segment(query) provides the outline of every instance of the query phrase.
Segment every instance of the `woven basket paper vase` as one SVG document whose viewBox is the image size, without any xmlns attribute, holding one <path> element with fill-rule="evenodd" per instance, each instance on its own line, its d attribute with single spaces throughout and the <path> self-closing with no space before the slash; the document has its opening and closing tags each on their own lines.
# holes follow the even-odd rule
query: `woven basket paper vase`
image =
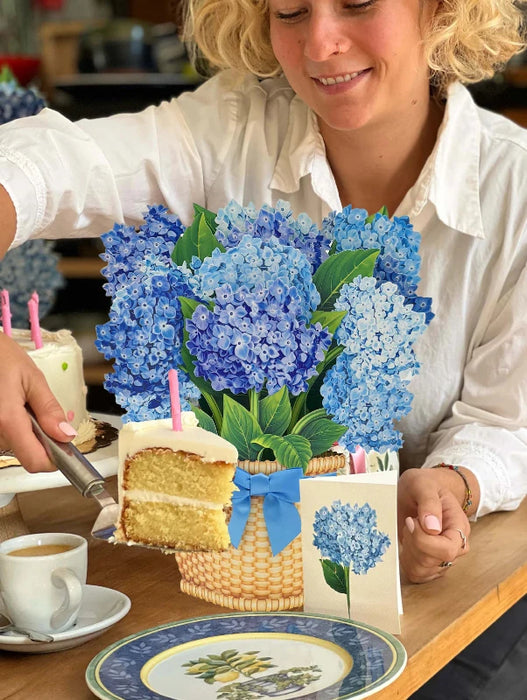
<svg viewBox="0 0 527 700">
<path fill-rule="evenodd" d="M 303 579 L 301 539 L 299 535 L 276 556 L 272 555 L 263 513 L 263 496 L 251 497 L 251 508 L 246 527 L 238 548 L 231 547 L 223 552 L 182 552 L 175 555 L 180 571 L 182 592 L 221 606 L 244 611 L 273 612 L 301 607 L 303 603 Z M 345 457 L 339 454 L 311 459 L 306 475 L 314 475 L 336 472 L 344 467 Z M 269 461 L 253 462 L 239 462 L 238 466 L 251 474 L 263 473 L 268 475 L 283 469 L 279 463 Z"/>
</svg>

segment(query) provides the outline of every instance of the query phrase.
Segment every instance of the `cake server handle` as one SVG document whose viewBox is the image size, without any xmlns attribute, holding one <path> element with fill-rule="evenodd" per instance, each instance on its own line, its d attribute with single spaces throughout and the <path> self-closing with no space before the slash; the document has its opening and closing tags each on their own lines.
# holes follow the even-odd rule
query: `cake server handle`
<svg viewBox="0 0 527 700">
<path fill-rule="evenodd" d="M 43 431 L 32 412 L 28 411 L 32 423 L 33 431 L 45 449 L 50 459 L 74 487 L 85 497 L 93 497 L 105 490 L 105 480 L 101 475 L 78 449 L 70 442 L 60 442 L 53 439 Z"/>
</svg>

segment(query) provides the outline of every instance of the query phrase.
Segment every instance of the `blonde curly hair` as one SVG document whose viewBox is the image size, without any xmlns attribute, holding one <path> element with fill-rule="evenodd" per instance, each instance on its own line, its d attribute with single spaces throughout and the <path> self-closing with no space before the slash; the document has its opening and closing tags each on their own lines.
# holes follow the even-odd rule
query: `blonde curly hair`
<svg viewBox="0 0 527 700">
<path fill-rule="evenodd" d="M 424 50 L 430 69 L 431 83 L 441 95 L 451 82 L 458 80 L 465 84 L 477 82 L 493 76 L 512 56 L 525 48 L 525 17 L 520 7 L 526 5 L 512 0 L 441 0 L 432 22 L 424 38 Z M 279 74 L 281 70 L 272 50 L 269 31 L 268 0 L 187 0 L 183 22 L 183 39 L 189 43 L 191 55 L 199 70 L 210 74 L 222 69 L 233 68 L 242 72 L 249 72 L 263 78 Z"/>
</svg>

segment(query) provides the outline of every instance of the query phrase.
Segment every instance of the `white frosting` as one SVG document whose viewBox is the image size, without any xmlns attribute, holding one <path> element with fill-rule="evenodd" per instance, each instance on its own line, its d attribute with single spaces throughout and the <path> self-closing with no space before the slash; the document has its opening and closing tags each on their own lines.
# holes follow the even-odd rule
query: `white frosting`
<svg viewBox="0 0 527 700">
<path fill-rule="evenodd" d="M 207 501 L 160 493 L 148 490 L 130 489 L 125 492 L 128 499 L 137 502 L 150 502 L 165 503 L 176 506 L 178 505 L 215 510 L 222 510 L 224 505 Z"/>
<path fill-rule="evenodd" d="M 95 429 L 86 408 L 86 400 L 87 388 L 84 381 L 82 351 L 69 330 L 64 329 L 57 332 L 51 332 L 41 329 L 43 348 L 35 349 L 29 330 L 13 329 L 12 337 L 28 354 L 45 376 L 49 387 L 64 411 L 69 421 L 80 435 L 74 441 L 79 444 L 93 438 Z"/>
<path fill-rule="evenodd" d="M 198 455 L 205 462 L 223 461 L 229 463 L 235 463 L 237 459 L 237 450 L 233 445 L 218 435 L 198 427 L 198 421 L 192 411 L 181 413 L 182 421 L 182 431 L 173 431 L 171 419 L 167 419 L 139 422 L 129 422 L 124 424 L 119 433 L 119 464 L 123 465 L 127 457 L 147 448 L 168 448 L 174 451 L 182 451 Z"/>
</svg>

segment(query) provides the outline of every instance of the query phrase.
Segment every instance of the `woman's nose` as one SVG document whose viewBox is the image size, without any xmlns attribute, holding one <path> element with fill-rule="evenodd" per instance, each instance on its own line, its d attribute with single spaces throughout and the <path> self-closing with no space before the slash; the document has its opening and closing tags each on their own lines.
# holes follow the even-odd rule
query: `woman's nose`
<svg viewBox="0 0 527 700">
<path fill-rule="evenodd" d="M 350 48 L 350 39 L 343 34 L 339 29 L 337 24 L 329 20 L 325 20 L 312 18 L 306 31 L 304 47 L 304 55 L 311 60 L 319 62 L 326 60 L 332 56 L 344 53 Z"/>
</svg>

